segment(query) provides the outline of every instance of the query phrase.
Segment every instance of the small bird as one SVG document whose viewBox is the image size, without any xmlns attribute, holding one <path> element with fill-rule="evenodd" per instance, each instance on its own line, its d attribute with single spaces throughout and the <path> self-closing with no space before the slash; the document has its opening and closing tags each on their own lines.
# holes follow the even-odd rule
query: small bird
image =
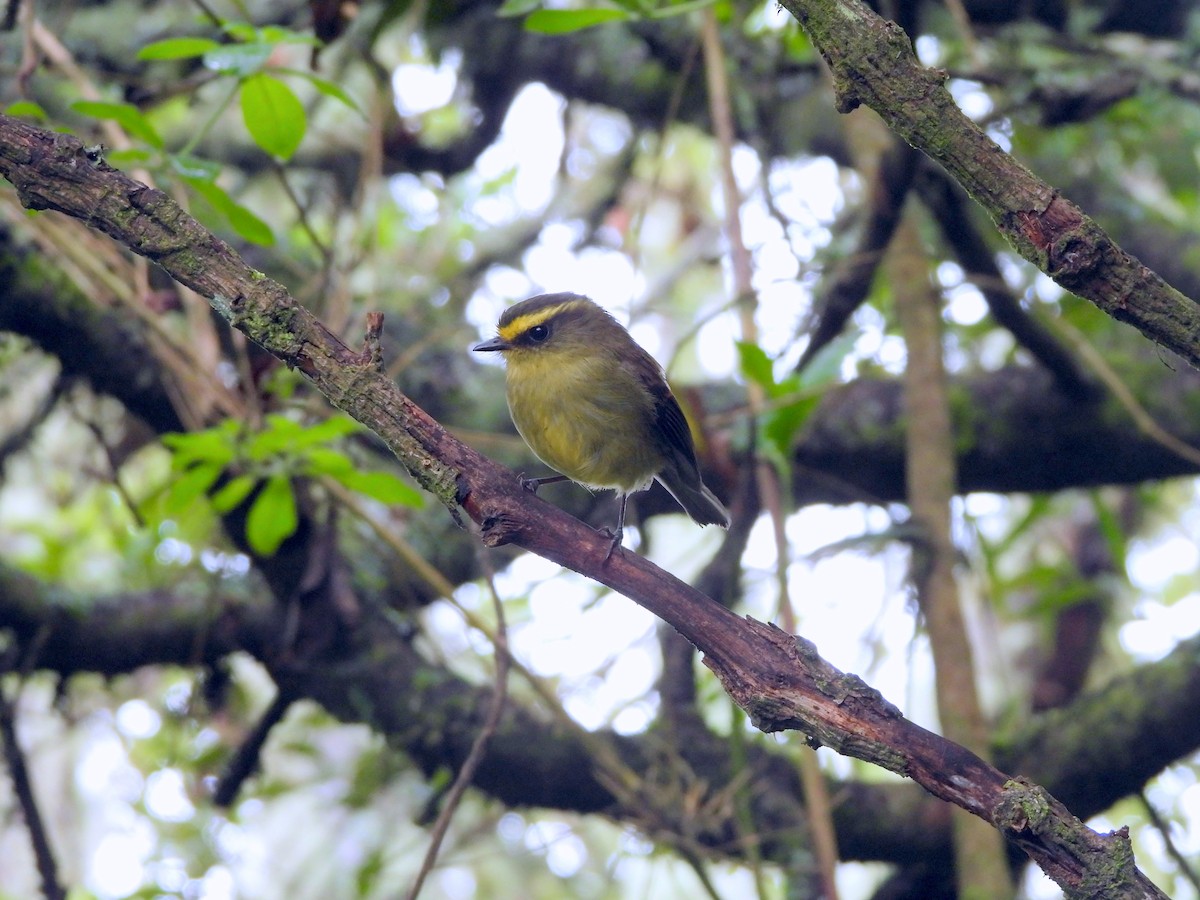
<svg viewBox="0 0 1200 900">
<path fill-rule="evenodd" d="M 645 489 L 657 478 L 696 523 L 729 526 L 729 512 L 701 480 L 690 429 L 679 404 L 669 389 L 662 368 L 608 312 L 587 297 L 571 293 L 539 295 L 510 306 L 499 319 L 497 336 L 472 348 L 479 352 L 499 351 L 506 361 L 506 395 L 512 419 L 520 435 L 539 458 L 560 475 L 523 481 L 534 492 L 541 485 L 570 479 L 590 489 L 615 489 L 621 498 L 618 522 L 606 560 L 621 542 L 629 494 Z"/>
</svg>

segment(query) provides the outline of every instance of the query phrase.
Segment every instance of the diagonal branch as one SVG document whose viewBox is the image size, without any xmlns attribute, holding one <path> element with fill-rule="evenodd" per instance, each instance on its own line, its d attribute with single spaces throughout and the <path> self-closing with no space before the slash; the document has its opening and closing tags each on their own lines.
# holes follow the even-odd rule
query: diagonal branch
<svg viewBox="0 0 1200 900">
<path fill-rule="evenodd" d="M 0 684 L 0 744 L 11 778 L 14 792 L 17 798 L 28 829 L 42 883 L 42 891 L 46 900 L 66 900 L 67 892 L 61 882 L 57 863 L 41 811 L 36 799 L 31 778 L 26 763 L 26 755 L 18 740 L 15 724 L 15 698 L 11 701 Z"/>
<path fill-rule="evenodd" d="M 931 792 L 993 823 L 1071 893 L 1096 892 L 1112 898 L 1163 896 L 1135 866 L 1127 834 L 1100 835 L 1090 830 L 1042 788 L 1010 778 L 963 748 L 908 721 L 876 691 L 823 661 L 808 642 L 731 612 L 645 560 L 623 549 L 613 555 L 609 539 L 522 489 L 515 475 L 458 441 L 400 391 L 381 368 L 378 344 L 378 316 L 370 325 L 366 350 L 356 354 L 319 322 L 279 285 L 248 266 L 231 248 L 184 213 L 169 197 L 107 166 L 73 137 L 52 133 L 0 115 L 0 173 L 16 187 L 22 203 L 32 209 L 54 209 L 77 218 L 162 266 L 168 273 L 209 300 L 232 325 L 286 363 L 300 370 L 331 402 L 377 433 L 424 488 L 435 494 L 457 519 L 460 508 L 478 525 L 485 545 L 512 543 L 590 577 L 627 596 L 668 623 L 699 648 L 731 696 L 763 731 L 800 730 L 812 740 L 910 777 Z"/>
<path fill-rule="evenodd" d="M 1078 207 L 1004 151 L 958 108 L 944 84 L 947 73 L 920 65 L 908 36 L 896 23 L 885 21 L 859 0 L 782 0 L 782 4 L 800 22 L 832 70 L 839 111 L 847 112 L 863 104 L 875 110 L 895 133 L 938 163 L 989 213 L 1006 239 L 1025 258 L 1067 290 L 1087 299 L 1115 319 L 1131 324 L 1148 337 L 1200 367 L 1200 304 L 1179 292 L 1121 248 Z"/>
<path fill-rule="evenodd" d="M 880 262 L 896 228 L 916 170 L 917 155 L 909 146 L 893 139 L 871 175 L 864 223 L 854 250 L 840 261 L 824 278 L 813 300 L 813 308 L 807 328 L 809 343 L 795 367 L 796 372 L 803 370 L 821 350 L 841 334 L 846 324 L 867 298 Z"/>
<path fill-rule="evenodd" d="M 968 212 L 968 201 L 945 174 L 929 165 L 916 184 L 921 198 L 934 214 L 944 238 L 957 257 L 968 279 L 975 282 L 997 323 L 1009 331 L 1018 342 L 1055 376 L 1056 381 L 1064 393 L 1084 400 L 1096 398 L 1098 387 L 1081 364 L 1055 336 L 1024 310 L 1008 288 L 990 249 L 972 222 Z"/>
</svg>

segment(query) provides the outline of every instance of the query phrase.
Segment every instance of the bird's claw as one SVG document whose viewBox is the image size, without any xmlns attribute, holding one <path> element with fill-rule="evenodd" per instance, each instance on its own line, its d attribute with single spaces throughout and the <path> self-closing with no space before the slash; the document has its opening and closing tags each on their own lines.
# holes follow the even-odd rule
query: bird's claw
<svg viewBox="0 0 1200 900">
<path fill-rule="evenodd" d="M 598 530 L 601 535 L 611 540 L 609 548 L 603 560 L 606 562 L 610 559 L 617 548 L 621 546 L 623 537 L 623 529 L 615 530 L 605 527 Z"/>
</svg>

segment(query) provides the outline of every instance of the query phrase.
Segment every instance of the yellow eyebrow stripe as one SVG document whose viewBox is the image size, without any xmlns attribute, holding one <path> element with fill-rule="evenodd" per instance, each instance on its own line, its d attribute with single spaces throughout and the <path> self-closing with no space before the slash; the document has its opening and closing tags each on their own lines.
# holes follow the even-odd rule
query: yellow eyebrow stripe
<svg viewBox="0 0 1200 900">
<path fill-rule="evenodd" d="M 511 342 L 532 327 L 544 323 L 569 307 L 575 305 L 575 301 L 549 306 L 520 316 L 498 329 L 498 334 L 501 339 Z"/>
</svg>

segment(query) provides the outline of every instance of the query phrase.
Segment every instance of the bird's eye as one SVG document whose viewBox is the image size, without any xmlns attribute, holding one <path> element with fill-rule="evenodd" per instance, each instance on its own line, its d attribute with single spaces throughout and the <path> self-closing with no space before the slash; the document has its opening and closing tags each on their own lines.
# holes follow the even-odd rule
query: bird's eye
<svg viewBox="0 0 1200 900">
<path fill-rule="evenodd" d="M 543 323 L 530 328 L 527 333 L 530 339 L 536 343 L 542 343 L 549 337 L 550 331 L 549 327 Z"/>
</svg>

